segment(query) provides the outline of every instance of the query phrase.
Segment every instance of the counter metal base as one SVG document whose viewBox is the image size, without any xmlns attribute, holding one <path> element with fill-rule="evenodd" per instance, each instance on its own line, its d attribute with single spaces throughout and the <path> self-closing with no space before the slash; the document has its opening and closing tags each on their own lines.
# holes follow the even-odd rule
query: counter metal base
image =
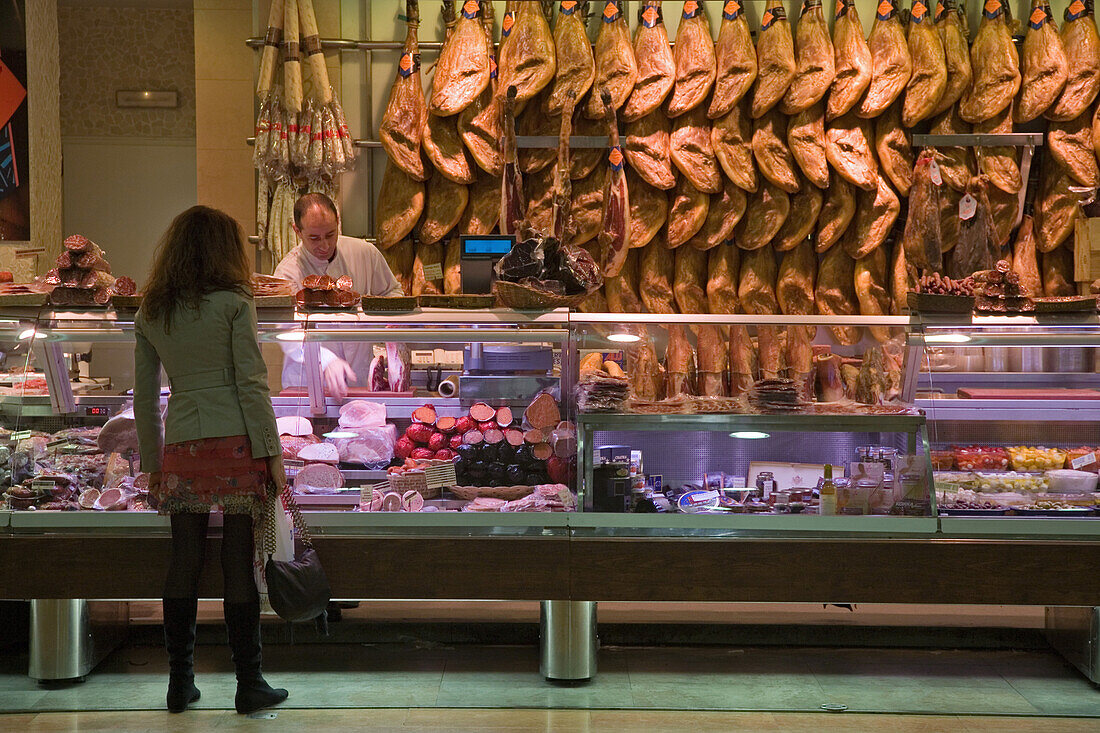
<svg viewBox="0 0 1100 733">
<path fill-rule="evenodd" d="M 122 601 L 90 601 L 83 599 L 34 599 L 30 603 L 29 676 L 40 682 L 71 680 L 81 681 L 98 663 L 124 642 L 129 620 L 129 603 Z"/>
</svg>

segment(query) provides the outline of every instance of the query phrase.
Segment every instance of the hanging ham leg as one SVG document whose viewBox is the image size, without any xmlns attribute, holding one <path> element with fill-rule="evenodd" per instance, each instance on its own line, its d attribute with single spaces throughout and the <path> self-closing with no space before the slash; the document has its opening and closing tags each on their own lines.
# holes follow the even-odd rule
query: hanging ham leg
<svg viewBox="0 0 1100 733">
<path fill-rule="evenodd" d="M 608 167 L 603 204 L 601 232 L 599 236 L 599 242 L 602 253 L 602 269 L 605 277 L 613 277 L 619 274 L 629 252 L 629 224 L 628 220 L 629 202 L 624 165 L 625 161 L 619 142 L 616 109 L 613 105 L 610 92 L 604 88 L 600 90 L 603 108 L 607 111 L 609 120 L 609 142 Z"/>
<path fill-rule="evenodd" d="M 404 49 L 399 61 L 397 76 L 391 88 L 390 95 L 379 130 L 380 141 L 391 161 L 408 175 L 419 181 L 426 180 L 430 174 L 425 169 L 421 154 L 421 141 L 427 113 L 421 81 L 417 33 L 419 25 L 418 0 L 406 0 L 407 32 Z"/>
<path fill-rule="evenodd" d="M 518 162 L 515 127 L 515 108 L 517 89 L 511 85 L 507 90 L 504 105 L 504 114 L 503 171 L 501 194 L 501 213 L 499 223 L 502 234 L 517 234 L 525 214 L 525 199 L 523 193 L 523 181 Z"/>
</svg>

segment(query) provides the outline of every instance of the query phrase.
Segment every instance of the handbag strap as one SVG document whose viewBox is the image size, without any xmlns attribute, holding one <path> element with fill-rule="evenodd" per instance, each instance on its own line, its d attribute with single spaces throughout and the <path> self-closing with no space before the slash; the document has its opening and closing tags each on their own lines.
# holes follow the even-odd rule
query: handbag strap
<svg viewBox="0 0 1100 733">
<path fill-rule="evenodd" d="M 289 483 L 282 491 L 281 496 L 284 506 L 291 516 L 294 527 L 297 529 L 299 539 L 304 547 L 313 549 L 312 535 L 293 496 Z"/>
</svg>

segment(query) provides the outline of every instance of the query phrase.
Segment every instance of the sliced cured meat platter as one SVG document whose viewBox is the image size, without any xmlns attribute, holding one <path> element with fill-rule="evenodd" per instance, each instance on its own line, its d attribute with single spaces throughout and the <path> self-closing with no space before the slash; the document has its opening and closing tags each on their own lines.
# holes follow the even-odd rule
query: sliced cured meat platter
<svg viewBox="0 0 1100 733">
<path fill-rule="evenodd" d="M 1034 312 L 1038 314 L 1059 313 L 1091 313 L 1097 310 L 1098 302 L 1096 296 L 1063 296 L 1059 297 L 1034 297 Z"/>
<path fill-rule="evenodd" d="M 961 388 L 957 390 L 958 397 L 966 399 L 995 400 L 1100 400 L 1100 391 L 1089 389 L 1055 388 L 1032 389 L 986 388 Z"/>
<path fill-rule="evenodd" d="M 361 301 L 364 312 L 408 312 L 416 309 L 417 305 L 417 298 L 413 296 L 362 296 Z"/>
</svg>

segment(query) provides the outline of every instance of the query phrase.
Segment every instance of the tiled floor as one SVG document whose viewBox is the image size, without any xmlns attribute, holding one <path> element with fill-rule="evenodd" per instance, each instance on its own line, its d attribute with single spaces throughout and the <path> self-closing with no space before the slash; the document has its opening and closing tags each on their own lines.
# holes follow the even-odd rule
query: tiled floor
<svg viewBox="0 0 1100 733">
<path fill-rule="evenodd" d="M 881 733 L 1005 733 L 1096 733 L 1096 720 L 1051 717 L 1033 718 L 944 716 L 908 716 L 888 714 L 766 713 L 586 710 L 481 710 L 436 708 L 432 709 L 407 709 L 279 710 L 274 718 L 257 720 L 223 711 L 192 711 L 175 716 L 162 712 L 133 712 L 0 714 L 0 731 L 25 731 L 29 733 L 53 733 L 76 731 L 100 731 L 114 733 L 147 733 L 155 731 L 190 733 L 204 731 L 258 730 L 268 733 L 309 729 L 313 731 L 429 733 L 453 732 L 530 733 L 606 733 L 625 731 L 704 733 L 736 731 L 740 733 Z"/>
<path fill-rule="evenodd" d="M 1052 651 L 948 651 L 883 649 L 680 647 L 613 647 L 600 650 L 598 677 L 588 684 L 566 686 L 546 682 L 538 672 L 538 651 L 533 647 L 447 646 L 414 643 L 405 645 L 269 645 L 264 654 L 267 679 L 292 691 L 282 715 L 293 718 L 292 709 L 310 710 L 312 715 L 340 715 L 340 708 L 373 708 L 340 719 L 376 723 L 401 719 L 395 726 L 418 727 L 418 716 L 434 717 L 442 712 L 403 712 L 407 708 L 534 708 L 522 720 L 552 720 L 546 709 L 561 709 L 565 722 L 570 708 L 585 721 L 583 729 L 596 729 L 606 710 L 621 709 L 643 721 L 650 710 L 781 712 L 784 726 L 767 728 L 768 716 L 753 720 L 761 729 L 782 730 L 796 718 L 787 713 L 816 713 L 824 703 L 845 705 L 850 713 L 945 715 L 1088 716 L 1091 730 L 1100 731 L 1100 692 Z M 26 658 L 0 658 L 0 711 L 11 713 L 160 710 L 166 683 L 166 657 L 160 647 L 130 646 L 113 653 L 84 683 L 42 686 L 26 678 Z M 203 696 L 197 708 L 214 712 L 231 709 L 234 682 L 227 648 L 200 645 L 196 665 Z M 58 718 L 22 718 L 28 725 L 53 725 Z M 235 717 L 202 718 L 223 728 Z M 967 725 L 984 725 L 981 718 L 967 718 Z M 486 711 L 462 713 L 469 719 Z M 933 717 L 918 718 L 930 726 Z"/>
</svg>

